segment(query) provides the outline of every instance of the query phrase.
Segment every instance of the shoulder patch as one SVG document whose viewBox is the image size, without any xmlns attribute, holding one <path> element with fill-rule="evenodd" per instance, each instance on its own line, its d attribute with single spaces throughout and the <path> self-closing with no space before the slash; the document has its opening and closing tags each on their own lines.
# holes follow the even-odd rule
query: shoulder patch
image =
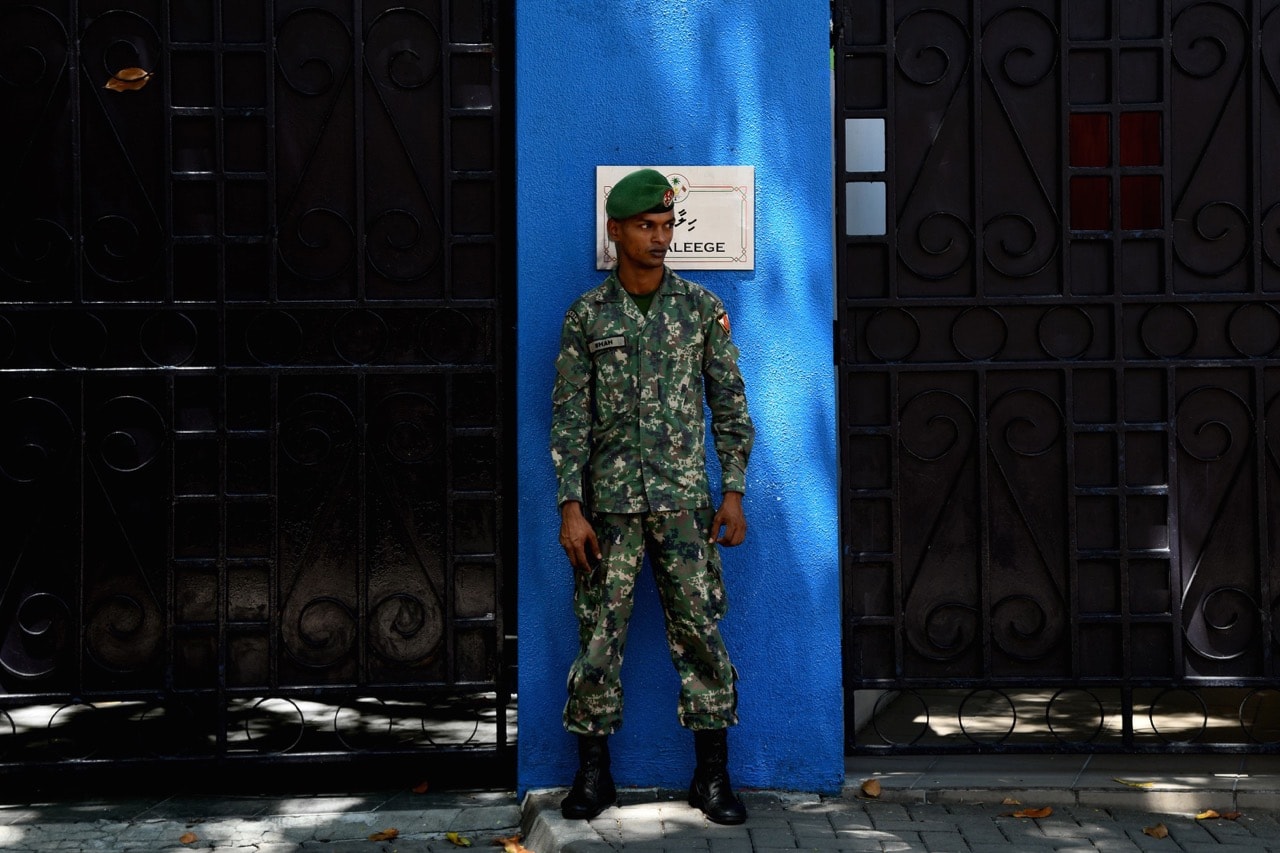
<svg viewBox="0 0 1280 853">
<path fill-rule="evenodd" d="M 731 327 L 729 317 L 727 312 L 721 314 L 718 320 L 719 324 L 728 336 L 731 332 Z"/>
<path fill-rule="evenodd" d="M 594 355 L 600 352 L 624 347 L 626 342 L 624 336 L 614 336 L 595 340 L 588 343 L 588 350 L 590 354 Z"/>
</svg>

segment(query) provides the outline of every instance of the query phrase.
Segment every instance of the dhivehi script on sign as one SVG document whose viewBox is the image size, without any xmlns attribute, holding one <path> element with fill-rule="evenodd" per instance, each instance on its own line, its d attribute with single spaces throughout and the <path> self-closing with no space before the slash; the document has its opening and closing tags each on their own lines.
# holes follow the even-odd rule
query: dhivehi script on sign
<svg viewBox="0 0 1280 853">
<path fill-rule="evenodd" d="M 673 211 L 676 217 L 673 237 L 666 258 L 666 265 L 673 269 L 701 269 L 750 270 L 754 268 L 754 166 L 664 166 L 651 166 L 671 180 L 675 195 Z M 597 269 L 610 269 L 616 264 L 616 254 L 606 230 L 605 202 L 614 184 L 624 176 L 643 166 L 597 166 Z"/>
</svg>

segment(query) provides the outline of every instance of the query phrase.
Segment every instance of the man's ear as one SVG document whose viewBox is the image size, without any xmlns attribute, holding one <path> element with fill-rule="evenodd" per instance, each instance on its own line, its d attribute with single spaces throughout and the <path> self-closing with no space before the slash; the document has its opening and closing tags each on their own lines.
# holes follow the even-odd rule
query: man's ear
<svg viewBox="0 0 1280 853">
<path fill-rule="evenodd" d="M 614 242 L 618 242 L 618 236 L 620 232 L 621 223 L 617 220 L 613 218 L 608 218 L 606 222 L 606 232 L 610 240 Z"/>
</svg>

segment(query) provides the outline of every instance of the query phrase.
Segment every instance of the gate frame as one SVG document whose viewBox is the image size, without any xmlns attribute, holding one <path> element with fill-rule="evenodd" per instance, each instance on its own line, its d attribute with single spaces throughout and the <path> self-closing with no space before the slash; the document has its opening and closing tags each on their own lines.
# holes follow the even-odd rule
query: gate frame
<svg viewBox="0 0 1280 853">
<path fill-rule="evenodd" d="M 1243 306 L 1265 304 L 1276 290 L 1275 277 L 1276 256 L 1264 244 L 1261 228 L 1275 210 L 1276 198 L 1268 198 L 1263 188 L 1265 173 L 1258 143 L 1264 127 L 1277 117 L 1273 100 L 1280 93 L 1271 68 L 1265 68 L 1259 46 L 1264 22 L 1280 19 L 1278 4 L 1255 0 L 1219 4 L 1187 2 L 1174 15 L 1173 0 L 1165 0 L 1158 15 L 1160 32 L 1147 38 L 1126 42 L 1123 36 L 1126 26 L 1132 31 L 1144 24 L 1127 17 L 1120 4 L 1076 4 L 1080 8 L 1110 8 L 1109 19 L 1102 24 L 1103 38 L 1070 35 L 1068 27 L 1089 28 L 1072 16 L 1067 1 L 1060 4 L 1055 43 L 1060 81 L 1056 107 L 1062 128 L 1059 137 L 1057 187 L 1060 216 L 1059 270 L 1057 296 L 1073 294 L 1068 255 L 1082 239 L 1110 249 L 1107 274 L 1114 277 L 1107 291 L 1095 295 L 1093 301 L 1113 307 L 1117 321 L 1112 329 L 1117 351 L 1112 357 L 1119 377 L 1126 368 L 1164 373 L 1170 398 L 1168 415 L 1161 426 L 1168 430 L 1167 480 L 1163 486 L 1142 490 L 1121 484 L 1113 488 L 1085 488 L 1074 479 L 1075 458 L 1068 449 L 1066 465 L 1076 489 L 1066 497 L 1070 519 L 1068 596 L 1072 596 L 1083 581 L 1076 564 L 1089 550 L 1077 544 L 1075 503 L 1079 497 L 1142 495 L 1164 496 L 1169 529 L 1167 546 L 1172 603 L 1166 616 L 1175 641 L 1176 672 L 1158 677 L 1131 674 L 1132 655 L 1141 644 L 1130 636 L 1130 626 L 1142 623 L 1126 610 L 1123 614 L 1123 674 L 1117 677 L 1011 677 L 971 676 L 914 678 L 904 672 L 902 651 L 904 614 L 901 608 L 891 615 L 875 617 L 892 629 L 898 659 L 884 663 L 893 674 L 867 677 L 856 668 L 860 652 L 855 636 L 860 621 L 854 612 L 852 578 L 858 550 L 849 538 L 856 523 L 850 508 L 852 501 L 847 469 L 854 457 L 849 448 L 849 436 L 858 432 L 848 418 L 856 399 L 850 390 L 850 378 L 862 369 L 892 374 L 892 383 L 912 370 L 912 364 L 887 360 L 858 361 L 856 355 L 866 352 L 866 324 L 855 321 L 855 309 L 865 305 L 880 309 L 899 304 L 896 288 L 886 280 L 883 295 L 861 301 L 850 291 L 853 274 L 850 247 L 869 243 L 885 246 L 884 275 L 895 281 L 902 264 L 897 247 L 898 206 L 895 191 L 896 163 L 895 86 L 901 72 L 894 44 L 897 27 L 927 3 L 910 4 L 911 10 L 898 15 L 893 4 L 878 4 L 856 0 L 832 0 L 834 83 L 835 176 L 837 283 L 835 355 L 839 370 L 843 482 L 841 486 L 843 607 L 845 613 L 844 666 L 846 705 L 846 748 L 849 753 L 958 751 L 963 752 L 1213 752 L 1273 754 L 1280 751 L 1280 741 L 1259 741 L 1244 720 L 1244 706 L 1253 696 L 1269 692 L 1274 659 L 1270 612 L 1266 602 L 1272 600 L 1267 572 L 1271 571 L 1265 532 L 1266 498 L 1254 508 L 1259 529 L 1255 555 L 1258 568 L 1259 636 L 1254 646 L 1260 670 L 1248 675 L 1206 675 L 1189 673 L 1184 662 L 1185 627 L 1179 594 L 1189 591 L 1193 576 L 1180 576 L 1188 567 L 1179 564 L 1184 547 L 1179 536 L 1180 499 L 1190 501 L 1192 497 L 1178 491 L 1179 450 L 1172 396 L 1182 392 L 1179 404 L 1192 393 L 1177 383 L 1179 376 L 1214 376 L 1213 371 L 1235 370 L 1252 383 L 1247 403 L 1251 406 L 1256 432 L 1251 435 L 1254 465 L 1250 473 L 1261 494 L 1266 495 L 1275 471 L 1268 471 L 1265 450 L 1258 449 L 1265 425 L 1262 412 L 1274 392 L 1274 383 L 1267 384 L 1266 371 L 1280 364 L 1274 348 L 1251 357 L 1247 370 L 1240 370 L 1240 361 L 1232 361 L 1248 348 L 1233 342 L 1237 353 L 1209 354 L 1172 355 L 1158 351 L 1145 351 L 1140 359 L 1129 355 L 1133 342 L 1125 336 L 1124 318 L 1139 312 L 1154 313 L 1154 307 L 1175 294 L 1207 315 L 1196 319 L 1207 326 L 1208 314 L 1232 296 Z M 1199 175 L 1199 163 L 1187 176 L 1175 173 L 1174 160 L 1183 156 L 1173 145 L 1177 74 L 1198 78 L 1199 73 L 1179 69 L 1173 30 L 1179 14 L 1205 6 L 1218 6 L 1237 16 L 1250 39 L 1244 49 L 1240 83 L 1249 99 L 1247 114 L 1258 116 L 1243 137 L 1253 154 L 1244 167 L 1254 187 L 1244 189 L 1252 201 L 1241 210 L 1253 235 L 1249 242 L 1253 247 L 1244 271 L 1246 287 L 1216 294 L 1187 288 L 1185 282 L 1191 279 L 1178 254 L 1179 247 L 1188 250 L 1189 238 L 1175 234 L 1173 222 L 1190 184 Z M 857 728 L 866 724 L 865 708 L 859 708 L 859 691 L 882 691 L 881 698 L 918 689 L 947 688 L 969 691 L 969 697 L 984 690 L 999 694 L 1031 687 L 1055 691 L 1067 689 L 1115 691 L 1122 720 L 1121 737 L 1112 743 L 1074 742 L 1050 739 L 1043 743 L 973 742 L 961 746 L 911 743 L 869 744 L 857 742 Z M 1108 201 L 1113 226 L 1085 235 L 1094 225 L 1068 220 L 1068 188 L 1073 178 L 1094 175 L 1084 166 L 1068 160 L 1068 117 L 1079 112 L 1097 112 L 1118 117 L 1123 110 L 1145 108 L 1167 117 L 1160 167 L 1128 169 L 1123 160 L 1113 158 L 1104 171 L 1113 189 Z M 1154 690 L 1189 692 L 1204 708 L 1206 724 L 1210 718 L 1201 691 L 1237 690 L 1248 695 L 1240 704 L 1240 722 L 1245 738 L 1220 744 L 1158 737 L 1145 742 L 1135 738 L 1134 715 L 1144 712 L 1142 694 Z M 1086 54 L 1086 47 L 1111 57 L 1111 69 L 1120 68 L 1121 53 L 1132 48 L 1163 50 L 1159 98 L 1154 101 L 1117 97 L 1119 71 L 1111 71 L 1108 100 L 1083 110 L 1068 95 L 1076 54 Z M 886 159 L 880 171 L 846 172 L 847 118 L 883 118 Z M 1159 263 L 1163 286 L 1147 297 L 1123 290 L 1119 264 L 1130 240 L 1160 242 Z M 851 198 L 863 197 L 846 188 L 851 183 L 865 184 L 883 182 L 886 214 L 884 237 L 860 237 L 848 233 Z M 1130 212 L 1121 208 L 1120 191 L 1125 177 L 1149 174 L 1160 176 L 1164 189 L 1161 225 L 1155 228 L 1140 210 L 1126 225 L 1120 218 Z M 884 465 L 892 484 L 881 491 L 892 504 L 889 517 L 896 518 L 900 504 L 899 432 L 896 424 L 882 430 L 867 428 L 862 432 L 875 435 L 895 445 Z M 852 77 L 861 74 L 878 76 L 886 96 L 882 105 L 854 104 L 847 98 Z M 980 57 L 971 53 L 957 97 L 978 100 L 984 91 Z M 963 26 L 969 46 L 979 41 L 978 15 L 990 14 L 982 24 L 983 28 L 1005 11 L 981 9 L 978 0 L 964 4 L 971 16 L 963 22 L 953 16 L 952 21 Z M 893 563 L 895 603 L 903 601 L 902 532 L 894 523 L 891 536 L 894 546 L 882 556 Z M 1036 366 L 979 361 L 976 371 L 1033 371 Z M 1118 561 L 1127 573 L 1131 552 L 1136 562 L 1145 552 L 1121 540 Z M 990 304 L 968 293 L 955 296 L 952 301 L 976 307 Z M 980 163 L 980 132 L 970 128 L 973 163 Z M 985 467 L 991 448 L 985 441 L 977 446 L 977 465 Z M 1064 605 L 1069 613 L 1069 631 L 1080 617 L 1078 605 L 1068 600 Z M 976 185 L 969 200 L 975 207 L 982 204 L 980 178 L 973 172 Z M 1134 430 L 1130 422 L 1117 418 L 1111 429 L 1123 439 L 1126 428 Z M 919 371 L 954 369 L 957 365 L 938 362 L 920 366 Z M 859 38 L 857 27 L 879 28 L 880 36 Z M 1224 97 L 1219 122 L 1238 90 L 1232 87 Z M 901 410 L 895 410 L 896 392 L 890 392 L 890 421 L 896 421 Z M 1160 696 L 1145 709 L 1154 723 Z M 923 298 L 903 302 L 917 309 L 930 304 Z M 1113 132 L 1111 153 L 1119 152 L 1119 130 Z M 983 577 L 992 570 L 985 550 L 982 560 Z M 1205 145 L 1206 153 L 1220 125 L 1214 124 Z M 1224 182 L 1234 187 L 1240 180 L 1231 172 Z M 1064 304 L 1085 304 L 1091 299 L 1063 299 Z M 1184 273 L 1182 290 L 1176 286 L 1175 274 Z M 1120 471 L 1124 471 L 1124 444 L 1120 444 Z M 1071 448 L 1070 431 L 1079 424 L 1064 423 Z M 986 613 L 981 614 L 983 635 L 987 637 Z M 982 265 L 981 248 L 975 248 L 976 264 Z M 1065 377 L 1071 369 L 1059 366 L 1055 372 Z M 979 417 L 981 435 L 986 422 L 985 411 Z M 935 2 L 933 10 L 957 5 Z M 994 307 L 1012 304 L 1018 297 L 1012 297 Z M 1193 212 L 1199 217 L 1211 202 Z M 970 233 L 976 245 L 982 238 Z M 981 273 L 975 273 L 975 282 L 983 280 Z M 880 494 L 874 490 L 864 489 L 865 494 Z M 1236 46 L 1228 43 L 1224 54 Z M 1190 86 L 1183 84 L 1183 98 Z M 1172 199 L 1179 183 L 1178 199 Z M 1147 344 L 1139 332 L 1139 344 Z M 917 61 L 924 54 L 911 54 Z M 971 102 L 967 109 L 978 111 Z M 1245 12 L 1235 10 L 1241 4 Z"/>
</svg>

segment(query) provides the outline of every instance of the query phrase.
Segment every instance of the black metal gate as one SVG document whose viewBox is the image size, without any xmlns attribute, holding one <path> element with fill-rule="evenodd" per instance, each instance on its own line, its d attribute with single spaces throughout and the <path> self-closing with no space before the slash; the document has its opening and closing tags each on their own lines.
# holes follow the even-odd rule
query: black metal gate
<svg viewBox="0 0 1280 853">
<path fill-rule="evenodd" d="M 507 448 L 510 255 L 509 157 L 499 73 L 505 15 L 493 2 L 140 0 L 25 0 L 0 4 L 0 405 L 0 500 L 5 519 L 0 540 L 0 768 L 168 759 L 333 760 L 364 756 L 468 756 L 503 769 L 493 784 L 509 784 L 514 763 L 512 580 L 503 520 L 512 481 Z"/>
<path fill-rule="evenodd" d="M 1272 520 L 1280 505 L 1280 310 L 1280 2 L 1268 0 L 844 0 L 835 6 L 839 307 L 845 645 L 851 750 L 1276 751 L 1280 746 L 1276 619 L 1280 618 L 1280 531 Z M 854 734 L 859 705 L 896 706 Z"/>
</svg>

